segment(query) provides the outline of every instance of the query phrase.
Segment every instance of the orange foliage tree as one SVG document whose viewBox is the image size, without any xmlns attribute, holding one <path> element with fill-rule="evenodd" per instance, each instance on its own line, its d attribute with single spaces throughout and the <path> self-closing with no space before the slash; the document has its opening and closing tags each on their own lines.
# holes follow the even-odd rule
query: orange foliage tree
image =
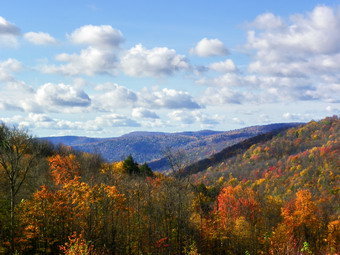
<svg viewBox="0 0 340 255">
<path fill-rule="evenodd" d="M 43 185 L 40 190 L 34 193 L 32 199 L 23 202 L 20 207 L 23 238 L 22 239 L 25 243 L 25 248 L 31 248 L 37 250 L 46 252 L 55 249 L 61 244 L 67 242 L 69 236 L 74 232 L 84 232 L 85 238 L 92 239 L 98 239 L 102 235 L 105 228 L 110 222 L 105 221 L 105 214 L 110 214 L 110 212 L 121 208 L 124 200 L 115 187 L 102 184 L 91 186 L 84 182 L 80 181 L 81 177 L 78 175 L 79 165 L 74 155 L 64 156 L 57 156 L 50 158 L 50 163 L 51 173 L 57 186 L 52 190 Z"/>
<path fill-rule="evenodd" d="M 286 254 L 291 254 L 299 252 L 304 247 L 304 243 L 307 243 L 311 250 L 317 250 L 321 242 L 320 237 L 321 223 L 316 204 L 312 199 L 312 193 L 308 190 L 301 190 L 296 193 L 296 198 L 285 205 L 282 209 L 283 222 L 276 228 L 271 239 L 272 243 L 272 247 L 271 250 L 272 254 L 279 254 L 276 252 L 286 252 Z"/>
</svg>

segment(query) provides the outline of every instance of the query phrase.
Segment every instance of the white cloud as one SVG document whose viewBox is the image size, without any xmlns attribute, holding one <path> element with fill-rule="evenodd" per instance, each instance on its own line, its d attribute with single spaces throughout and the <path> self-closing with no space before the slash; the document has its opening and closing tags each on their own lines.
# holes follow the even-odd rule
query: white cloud
<svg viewBox="0 0 340 255">
<path fill-rule="evenodd" d="M 248 46 L 253 49 L 257 50 L 257 56 L 269 60 L 285 60 L 289 61 L 310 55 L 314 56 L 314 54 L 332 54 L 340 52 L 340 34 L 338 33 L 340 25 L 340 15 L 339 11 L 326 6 L 316 6 L 314 10 L 306 15 L 295 15 L 290 18 L 290 23 L 281 25 L 285 28 L 278 30 L 268 28 L 261 33 L 257 33 L 254 31 L 250 31 L 248 37 Z M 272 19 L 276 19 L 273 15 Z"/>
<path fill-rule="evenodd" d="M 7 101 L 8 102 L 4 101 L 0 101 L 0 110 L 5 111 L 22 111 L 23 109 L 12 103 Z"/>
<path fill-rule="evenodd" d="M 30 86 L 29 86 L 24 82 L 13 79 L 6 82 L 6 85 L 1 88 L 0 99 L 1 104 L 0 109 L 7 111 L 30 111 L 34 109 L 33 105 L 38 105 L 34 102 L 35 98 L 35 90 Z M 38 112 L 40 107 L 38 107 L 33 111 Z"/>
<path fill-rule="evenodd" d="M 120 44 L 124 41 L 123 34 L 118 30 L 113 28 L 109 25 L 96 26 L 92 25 L 87 25 L 79 28 L 72 32 L 69 37 L 72 42 L 78 44 L 84 44 L 101 48 L 110 49 L 114 49 L 118 48 Z"/>
<path fill-rule="evenodd" d="M 188 93 L 183 91 L 179 91 L 172 89 L 165 88 L 161 90 L 155 90 L 151 92 L 146 90 L 139 93 L 139 96 L 142 104 L 149 108 L 156 108 L 181 109 L 185 108 L 188 109 L 197 109 L 203 107 L 197 103 L 192 96 Z"/>
<path fill-rule="evenodd" d="M 16 46 L 18 42 L 17 43 L 17 38 L 20 34 L 20 29 L 16 26 L 13 24 L 9 22 L 4 18 L 0 16 L 0 45 L 11 46 Z"/>
<path fill-rule="evenodd" d="M 93 107 L 101 111 L 108 111 L 108 112 L 128 107 L 132 107 L 137 104 L 138 98 L 136 93 L 124 87 L 114 83 L 106 83 L 96 87 L 96 90 L 100 91 L 101 94 L 93 96 Z"/>
<path fill-rule="evenodd" d="M 39 32 L 29 32 L 24 34 L 24 38 L 31 43 L 37 45 L 43 45 L 54 44 L 58 41 L 57 40 L 47 33 Z"/>
<path fill-rule="evenodd" d="M 177 54 L 175 50 L 164 47 L 162 48 L 154 48 L 149 50 L 144 48 L 140 43 L 133 48 L 126 52 L 126 53 L 121 59 L 121 65 L 122 69 L 127 75 L 134 76 L 159 76 L 170 75 L 177 71 L 187 70 L 190 66 L 185 57 Z"/>
<path fill-rule="evenodd" d="M 204 78 L 196 82 L 199 84 L 210 86 L 232 87 L 238 87 L 247 85 L 252 83 L 247 79 L 250 77 L 245 76 L 235 73 L 227 73 L 220 76 L 215 77 L 211 79 L 206 79 Z"/>
<path fill-rule="evenodd" d="M 21 128 L 43 129 L 62 130 L 70 130 L 74 131 L 77 130 L 89 132 L 101 132 L 106 129 L 110 129 L 113 127 L 138 127 L 141 125 L 135 121 L 130 119 L 125 116 L 117 114 L 104 115 L 96 117 L 95 119 L 91 119 L 83 121 L 75 120 L 72 121 L 63 119 L 53 118 L 45 114 L 30 113 L 27 115 L 15 115 L 11 117 L 5 118 L 0 117 L 0 121 L 4 122 L 4 123 L 17 126 Z"/>
<path fill-rule="evenodd" d="M 248 71 L 255 75 L 260 92 L 271 95 L 280 100 L 320 100 L 328 102 L 339 102 L 339 82 L 340 40 L 340 10 L 331 8 L 326 6 L 317 6 L 311 12 L 292 16 L 286 21 L 281 18 L 269 13 L 258 16 L 252 24 L 257 30 L 248 32 L 248 42 L 247 47 L 255 53 L 253 60 L 248 67 Z M 254 87 L 256 83 L 252 83 Z"/>
<path fill-rule="evenodd" d="M 144 118 L 155 119 L 159 119 L 159 116 L 154 112 L 144 108 L 134 108 L 132 112 L 132 117 L 137 118 Z"/>
<path fill-rule="evenodd" d="M 39 114 L 29 113 L 29 114 L 28 118 L 33 121 L 36 122 L 49 122 L 53 121 L 53 119 L 49 117 L 45 114 Z"/>
<path fill-rule="evenodd" d="M 287 112 L 283 114 L 282 117 L 287 120 L 292 121 L 309 121 L 311 119 L 311 115 L 310 114 L 306 114 L 294 113 Z"/>
<path fill-rule="evenodd" d="M 30 86 L 25 83 L 24 81 L 12 80 L 7 82 L 6 87 L 9 91 L 10 90 L 15 93 L 21 94 L 25 94 L 25 96 L 27 96 L 33 93 L 34 93 L 34 89 Z"/>
<path fill-rule="evenodd" d="M 17 72 L 21 70 L 22 68 L 22 63 L 15 59 L 10 58 L 2 62 L 0 62 L 0 81 L 13 81 L 14 79 L 14 77 L 12 75 L 13 72 Z"/>
<path fill-rule="evenodd" d="M 267 30 L 280 29 L 284 27 L 284 25 L 283 20 L 279 17 L 278 17 L 271 13 L 265 13 L 256 17 L 256 18 L 250 25 L 256 28 L 263 30 Z"/>
<path fill-rule="evenodd" d="M 49 108 L 58 107 L 86 107 L 91 104 L 91 100 L 87 94 L 83 90 L 73 87 L 69 85 L 61 84 L 56 84 L 48 83 L 38 88 L 35 96 L 36 102 L 42 106 Z"/>
<path fill-rule="evenodd" d="M 235 64 L 231 59 L 226 59 L 228 60 L 213 63 L 209 65 L 209 68 L 212 70 L 223 73 L 233 72 L 237 71 L 237 68 Z"/>
<path fill-rule="evenodd" d="M 9 22 L 4 18 L 0 16 L 0 35 L 19 35 L 20 33 L 20 31 L 18 27 L 13 24 Z"/>
<path fill-rule="evenodd" d="M 180 122 L 186 124 L 191 124 L 195 122 L 196 121 L 195 117 L 191 114 L 187 112 L 181 110 L 177 110 L 177 111 L 170 112 L 168 115 L 169 118 L 175 121 Z"/>
<path fill-rule="evenodd" d="M 6 117 L 0 117 L 0 122 L 2 122 L 8 125 L 15 126 L 19 126 L 20 128 L 27 127 L 27 125 L 20 125 L 20 123 L 22 123 L 25 119 L 24 120 L 23 116 L 19 115 L 15 115 L 10 117 L 4 118 Z"/>
<path fill-rule="evenodd" d="M 231 88 L 225 87 L 221 88 L 217 87 L 210 87 L 205 90 L 201 100 L 204 104 L 211 105 L 235 104 L 240 104 L 254 100 L 252 95 L 242 92 L 230 89 Z"/>
<path fill-rule="evenodd" d="M 326 107 L 326 111 L 332 114 L 340 114 L 340 109 L 336 108 L 334 108 L 334 107 L 329 105 L 329 106 Z"/>
<path fill-rule="evenodd" d="M 190 53 L 201 57 L 205 57 L 222 56 L 228 55 L 229 53 L 223 42 L 218 39 L 213 39 L 203 38 L 202 40 L 198 42 L 196 46 L 190 50 Z"/>
<path fill-rule="evenodd" d="M 124 40 L 122 33 L 108 25 L 98 26 L 88 25 L 79 28 L 72 32 L 69 38 L 73 43 L 89 45 L 86 49 L 81 50 L 80 54 L 73 54 L 63 53 L 56 56 L 56 60 L 62 62 L 67 62 L 66 64 L 58 65 L 46 65 L 41 68 L 42 71 L 46 73 L 57 73 L 65 75 L 79 75 L 84 74 L 90 76 L 101 74 L 115 75 L 117 72 L 117 59 L 115 50 L 119 48 L 120 45 Z"/>
<path fill-rule="evenodd" d="M 211 126 L 219 124 L 223 119 L 223 118 L 218 115 L 209 116 L 197 110 L 193 111 L 189 111 L 178 110 L 171 112 L 167 115 L 171 120 L 185 124 L 189 124 L 198 123 L 203 125 L 207 125 Z"/>
<path fill-rule="evenodd" d="M 87 49 L 82 50 L 79 55 L 75 54 L 70 54 L 64 53 L 56 56 L 56 60 L 69 63 L 62 65 L 57 66 L 55 65 L 47 65 L 42 67 L 42 71 L 46 73 L 58 73 L 66 75 L 77 75 L 84 74 L 90 76 L 98 74 L 107 74 L 114 75 L 116 71 L 116 56 L 111 52 L 104 51 L 100 49 L 92 47 L 88 47 Z"/>
<path fill-rule="evenodd" d="M 340 84 L 337 79 L 327 79 L 330 77 L 320 75 L 320 77 L 295 77 L 255 75 L 244 75 L 236 73 L 227 73 L 227 74 L 210 79 L 202 79 L 197 82 L 200 84 L 208 86 L 200 100 L 205 104 L 220 105 L 232 103 L 242 104 L 245 103 L 266 103 L 289 102 L 304 100 L 320 100 L 331 103 L 340 102 L 339 93 L 340 95 Z"/>
<path fill-rule="evenodd" d="M 95 118 L 94 122 L 97 126 L 112 127 L 139 127 L 140 125 L 139 123 L 122 115 L 118 114 L 110 114 L 108 115 L 103 115 Z"/>
<path fill-rule="evenodd" d="M 245 125 L 245 122 L 241 119 L 237 117 L 236 117 L 232 118 L 232 120 L 233 122 L 238 124 L 241 125 Z"/>
<path fill-rule="evenodd" d="M 210 78 L 202 78 L 196 82 L 208 87 L 201 98 L 201 102 L 210 105 L 220 105 L 227 104 L 291 102 L 305 100 L 320 100 L 325 102 L 334 103 L 340 102 L 340 34 L 336 31 L 340 31 L 340 9 L 334 9 L 324 6 L 318 6 L 309 13 L 290 17 L 287 21 L 270 13 L 259 15 L 252 24 L 255 30 L 249 32 L 247 47 L 250 51 L 252 59 L 247 69 L 248 73 L 234 72 L 235 64 L 228 60 L 221 62 L 214 63 L 208 66 L 211 70 L 223 72 L 225 74 Z"/>
<path fill-rule="evenodd" d="M 202 108 L 202 106 L 198 104 L 190 94 L 186 92 L 167 88 L 161 89 L 156 88 L 152 90 L 145 89 L 139 92 L 135 92 L 117 84 L 113 83 L 107 83 L 97 86 L 95 89 L 101 93 L 92 96 L 92 101 L 93 109 L 101 111 L 113 112 L 119 109 L 133 108 L 133 116 L 143 118 L 159 118 L 156 114 L 148 109 L 160 108 L 171 109 L 195 109 Z"/>
<path fill-rule="evenodd" d="M 340 103 L 340 82 L 335 83 L 321 84 L 318 86 L 313 90 L 308 91 L 309 96 L 313 99 L 320 99 L 326 102 L 333 103 Z"/>
</svg>

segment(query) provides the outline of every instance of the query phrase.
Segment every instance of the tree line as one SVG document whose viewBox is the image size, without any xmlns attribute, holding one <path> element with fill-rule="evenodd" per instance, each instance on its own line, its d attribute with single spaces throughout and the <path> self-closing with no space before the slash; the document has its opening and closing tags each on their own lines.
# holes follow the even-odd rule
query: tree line
<svg viewBox="0 0 340 255">
<path fill-rule="evenodd" d="M 338 201 L 339 189 L 339 118 L 333 117 L 317 122 L 312 122 L 302 127 L 292 129 L 264 143 L 251 146 L 247 151 L 195 175 L 183 176 L 179 174 L 167 175 L 154 172 L 145 164 L 137 164 L 131 155 L 124 160 L 111 163 L 105 162 L 97 155 L 77 152 L 66 146 L 55 147 L 50 144 L 33 138 L 25 131 L 2 124 L 0 128 L 0 253 L 7 254 L 202 254 L 339 254 L 340 226 Z"/>
</svg>

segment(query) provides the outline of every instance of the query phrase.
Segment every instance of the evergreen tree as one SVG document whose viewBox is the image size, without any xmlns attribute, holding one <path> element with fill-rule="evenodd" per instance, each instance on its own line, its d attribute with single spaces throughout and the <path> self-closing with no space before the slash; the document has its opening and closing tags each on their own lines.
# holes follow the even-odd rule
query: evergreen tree
<svg viewBox="0 0 340 255">
<path fill-rule="evenodd" d="M 139 166 L 139 170 L 141 174 L 142 175 L 147 176 L 151 176 L 149 177 L 153 176 L 153 172 L 151 168 L 149 167 L 147 163 L 145 163 Z"/>
<path fill-rule="evenodd" d="M 132 156 L 133 155 L 129 155 L 123 162 L 123 167 L 126 173 L 131 174 L 129 175 L 134 174 L 139 174 L 140 172 L 140 170 L 137 163 L 134 160 Z"/>
</svg>

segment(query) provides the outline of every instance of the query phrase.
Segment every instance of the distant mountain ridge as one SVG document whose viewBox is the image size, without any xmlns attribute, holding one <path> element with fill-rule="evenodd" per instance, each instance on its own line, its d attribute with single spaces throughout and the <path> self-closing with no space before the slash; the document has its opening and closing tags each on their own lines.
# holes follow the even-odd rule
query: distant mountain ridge
<svg viewBox="0 0 340 255">
<path fill-rule="evenodd" d="M 226 161 L 226 160 L 244 152 L 252 146 L 256 144 L 263 143 L 271 139 L 275 136 L 284 131 L 291 128 L 289 127 L 282 127 L 284 128 L 276 129 L 267 133 L 260 134 L 256 136 L 246 139 L 240 142 L 228 147 L 217 153 L 207 158 L 202 159 L 193 163 L 193 164 L 188 165 L 184 168 L 180 174 L 182 176 L 186 176 L 198 173 L 207 169 L 210 167 L 214 166 Z"/>
<path fill-rule="evenodd" d="M 62 144 L 73 147 L 74 149 L 85 152 L 100 154 L 105 160 L 110 162 L 124 160 L 130 153 L 136 161 L 140 163 L 149 162 L 150 167 L 154 170 L 159 171 L 163 171 L 169 169 L 167 162 L 164 158 L 164 151 L 167 149 L 184 151 L 187 157 L 188 163 L 192 163 L 208 157 L 230 146 L 257 135 L 267 133 L 277 129 L 294 127 L 302 123 L 279 123 L 266 125 L 248 127 L 240 129 L 228 131 L 216 131 L 208 130 L 180 132 L 176 133 L 156 132 L 132 132 L 119 137 L 109 138 L 95 138 L 71 136 L 45 137 L 41 139 L 47 140 L 54 144 Z"/>
</svg>

